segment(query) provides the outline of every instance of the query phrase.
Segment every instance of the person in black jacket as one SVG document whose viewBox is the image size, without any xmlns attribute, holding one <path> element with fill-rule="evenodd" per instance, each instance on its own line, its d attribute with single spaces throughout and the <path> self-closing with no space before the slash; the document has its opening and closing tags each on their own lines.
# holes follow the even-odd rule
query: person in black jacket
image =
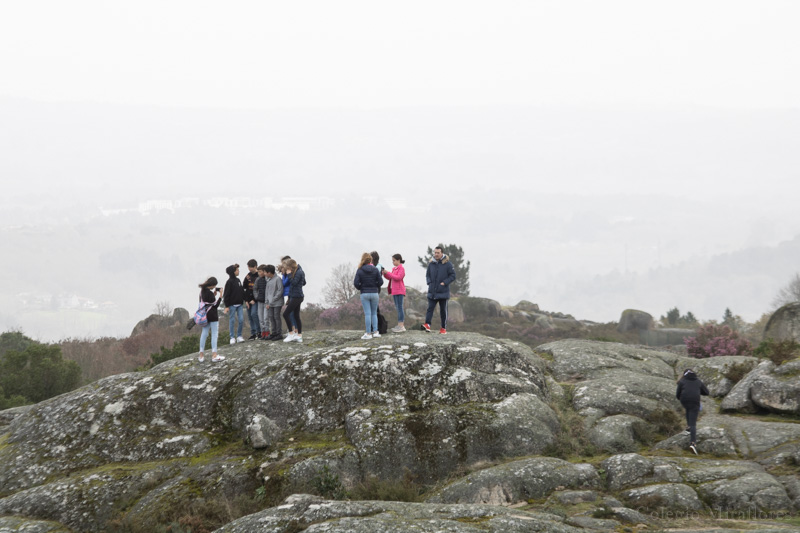
<svg viewBox="0 0 800 533">
<path fill-rule="evenodd" d="M 217 309 L 220 304 L 223 295 L 217 287 L 218 282 L 216 278 L 212 276 L 198 286 L 201 288 L 199 300 L 209 305 L 207 313 L 208 324 L 203 327 L 200 340 L 200 349 L 198 359 L 200 362 L 204 362 L 204 352 L 205 344 L 210 332 L 211 335 L 212 357 L 212 362 L 220 362 L 226 358 L 217 354 L 217 343 L 219 319 Z"/>
<path fill-rule="evenodd" d="M 435 307 L 438 302 L 440 308 L 441 328 L 439 334 L 446 334 L 447 320 L 447 306 L 450 295 L 450 284 L 456 280 L 456 273 L 453 264 L 449 261 L 449 257 L 443 253 L 442 248 L 436 247 L 433 254 L 433 258 L 428 265 L 426 273 L 426 280 L 428 287 L 428 295 L 427 293 L 428 307 L 426 313 L 425 323 L 422 325 L 422 329 L 427 332 L 431 331 L 431 323 Z"/>
<path fill-rule="evenodd" d="M 676 393 L 676 398 L 679 400 L 686 411 L 686 418 L 690 435 L 690 449 L 697 455 L 696 440 L 696 424 L 701 406 L 701 395 L 709 396 L 709 391 L 693 370 L 690 368 L 684 371 L 683 376 L 678 382 Z"/>
<path fill-rule="evenodd" d="M 251 334 L 248 340 L 254 340 L 262 336 L 259 322 L 258 309 L 257 303 L 254 297 L 253 289 L 258 277 L 257 267 L 258 263 L 255 259 L 250 259 L 247 263 L 249 273 L 245 276 L 243 284 L 245 306 L 247 310 L 250 326 L 250 330 Z"/>
<path fill-rule="evenodd" d="M 379 291 L 383 283 L 383 279 L 377 268 L 372 264 L 373 258 L 370 253 L 363 253 L 354 280 L 354 285 L 361 293 L 361 301 L 365 316 L 365 325 L 366 333 L 360 338 L 366 340 L 381 336 L 378 329 L 378 319 L 377 315 L 378 311 Z"/>
<path fill-rule="evenodd" d="M 242 336 L 243 326 L 243 318 L 244 290 L 241 282 L 238 277 L 239 273 L 239 265 L 235 264 L 227 267 L 226 272 L 230 275 L 223 292 L 224 296 L 225 312 L 227 315 L 230 311 L 229 329 L 230 337 L 230 344 L 234 344 L 237 342 L 245 342 Z M 236 334 L 234 334 L 234 319 L 238 317 L 238 326 Z"/>
</svg>

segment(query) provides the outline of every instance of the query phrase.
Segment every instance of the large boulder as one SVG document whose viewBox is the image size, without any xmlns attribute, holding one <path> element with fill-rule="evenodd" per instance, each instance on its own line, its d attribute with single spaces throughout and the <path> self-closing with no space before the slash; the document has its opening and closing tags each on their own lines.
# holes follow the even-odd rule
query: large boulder
<svg viewBox="0 0 800 533">
<path fill-rule="evenodd" d="M 427 533 L 453 532 L 474 533 L 579 533 L 584 530 L 565 525 L 556 516 L 491 506 L 475 505 L 451 505 L 372 501 L 327 501 L 311 495 L 293 495 L 281 505 L 238 519 L 218 529 L 216 533 L 254 533 L 258 532 L 291 533 L 302 531 L 324 531 L 328 533 L 373 533 L 377 532 L 396 533 L 410 532 Z"/>
<path fill-rule="evenodd" d="M 508 505 L 527 500 L 545 498 L 558 489 L 568 488 L 575 489 L 600 487 L 600 479 L 594 467 L 588 464 L 573 464 L 557 458 L 541 457 L 517 461 L 479 471 L 448 485 L 427 501 L 434 503 L 481 503 L 495 505 Z"/>
<path fill-rule="evenodd" d="M 611 453 L 632 452 L 638 449 L 637 433 L 647 428 L 648 424 L 641 418 L 628 415 L 615 415 L 599 419 L 591 428 L 588 435 L 591 442 L 600 449 Z"/>
<path fill-rule="evenodd" d="M 622 312 L 617 328 L 619 332 L 640 331 L 645 331 L 653 328 L 654 322 L 652 315 L 643 311 L 632 309 L 627 309 Z"/>
<path fill-rule="evenodd" d="M 174 327 L 184 327 L 190 318 L 189 312 L 185 309 L 181 308 L 175 308 L 171 315 L 167 315 L 153 314 L 137 323 L 137 325 L 132 329 L 131 337 L 142 334 L 154 329 L 166 329 Z"/>
<path fill-rule="evenodd" d="M 337 474 L 342 484 L 350 487 L 368 477 L 390 480 L 412 473 L 420 482 L 436 483 L 477 463 L 541 453 L 553 441 L 560 424 L 551 408 L 544 361 L 523 344 L 471 334 L 432 335 L 412 332 L 371 342 L 360 341 L 358 332 L 308 332 L 303 343 L 245 343 L 221 349 L 228 358 L 221 364 L 199 363 L 193 355 L 169 361 L 144 372 L 113 376 L 5 417 L 11 421 L 0 441 L 0 512 L 36 519 L 55 520 L 77 531 L 103 531 L 115 510 L 132 501 L 144 502 L 128 511 L 128 520 L 144 519 L 167 502 L 202 500 L 224 485 L 230 488 L 231 496 L 268 479 L 267 489 L 306 484 L 323 470 Z M 233 443 L 248 450 L 235 468 L 226 454 Z M 209 462 L 207 467 L 190 458 L 199 457 Z"/>
<path fill-rule="evenodd" d="M 677 357 L 673 354 L 648 348 L 617 343 L 585 340 L 565 339 L 537 346 L 536 351 L 545 354 L 553 361 L 548 362 L 548 367 L 556 381 L 579 381 L 605 377 L 613 374 L 620 370 L 626 370 L 643 375 L 648 375 L 675 381 L 675 373 L 673 364 Z"/>
<path fill-rule="evenodd" d="M 464 311 L 465 317 L 470 320 L 479 320 L 487 318 L 493 318 L 502 317 L 502 313 L 503 309 L 501 304 L 494 300 L 487 298 L 462 296 L 457 299 Z"/>
<path fill-rule="evenodd" d="M 764 339 L 783 340 L 794 340 L 800 342 L 800 302 L 793 302 L 780 308 L 772 314 L 765 328 L 763 336 Z"/>
<path fill-rule="evenodd" d="M 768 411 L 796 415 L 800 414 L 800 361 L 792 361 L 776 367 L 772 362 L 764 361 L 737 383 L 721 403 L 721 410 L 726 411 L 735 411 L 747 413 L 756 413 L 760 411 Z"/>
</svg>

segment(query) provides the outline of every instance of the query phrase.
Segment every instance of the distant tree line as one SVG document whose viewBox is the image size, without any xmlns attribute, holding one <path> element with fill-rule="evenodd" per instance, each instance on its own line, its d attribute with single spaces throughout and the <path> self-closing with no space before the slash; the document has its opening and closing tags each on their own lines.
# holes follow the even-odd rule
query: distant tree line
<svg viewBox="0 0 800 533">
<path fill-rule="evenodd" d="M 39 402 L 77 388 L 81 381 L 81 370 L 77 362 L 63 359 L 60 346 L 52 344 L 43 344 L 27 337 L 20 332 L 5 332 L 0 335 L 0 409 L 4 409 Z"/>
</svg>

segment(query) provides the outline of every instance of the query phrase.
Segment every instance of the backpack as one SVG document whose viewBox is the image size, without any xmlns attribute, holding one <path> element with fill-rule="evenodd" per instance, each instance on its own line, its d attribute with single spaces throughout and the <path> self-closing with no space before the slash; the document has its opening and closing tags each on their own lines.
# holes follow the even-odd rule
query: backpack
<svg viewBox="0 0 800 533">
<path fill-rule="evenodd" d="M 193 317 L 187 325 L 187 329 L 191 329 L 195 324 L 201 326 L 199 327 L 204 327 L 208 325 L 208 319 L 207 315 L 208 311 L 213 304 L 201 301 L 198 305 L 198 307 Z"/>
<path fill-rule="evenodd" d="M 388 329 L 388 324 L 386 319 L 382 313 L 379 311 L 377 312 L 378 324 L 378 332 L 382 335 L 387 333 Z"/>
</svg>

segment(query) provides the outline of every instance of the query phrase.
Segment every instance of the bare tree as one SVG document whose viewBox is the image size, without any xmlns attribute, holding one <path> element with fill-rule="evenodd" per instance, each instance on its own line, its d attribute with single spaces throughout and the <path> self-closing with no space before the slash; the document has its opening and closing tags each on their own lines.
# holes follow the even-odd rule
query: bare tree
<svg viewBox="0 0 800 533">
<path fill-rule="evenodd" d="M 355 265 L 344 263 L 333 268 L 329 276 L 323 289 L 323 296 L 324 300 L 328 305 L 335 306 L 340 306 L 345 304 L 349 299 L 358 294 L 358 291 L 353 284 L 356 272 Z"/>
<path fill-rule="evenodd" d="M 796 273 L 787 285 L 780 289 L 773 301 L 774 308 L 778 308 L 790 303 L 796 302 L 800 302 L 800 273 Z"/>
<path fill-rule="evenodd" d="M 167 301 L 160 301 L 156 303 L 153 313 L 157 315 L 164 317 L 168 317 L 172 315 L 173 310 L 171 304 Z"/>
</svg>

